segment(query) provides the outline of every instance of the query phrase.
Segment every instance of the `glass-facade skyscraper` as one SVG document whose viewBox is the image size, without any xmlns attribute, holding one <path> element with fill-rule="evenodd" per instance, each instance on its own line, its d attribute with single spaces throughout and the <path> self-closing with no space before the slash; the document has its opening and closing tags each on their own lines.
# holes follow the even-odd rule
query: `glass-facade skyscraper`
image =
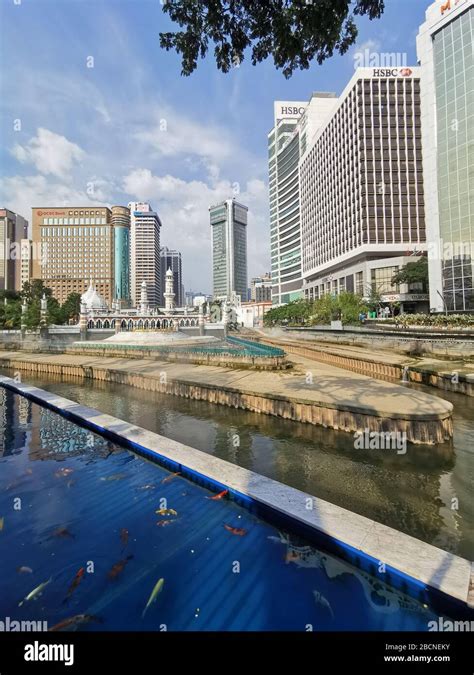
<svg viewBox="0 0 474 675">
<path fill-rule="evenodd" d="M 228 297 L 233 293 L 240 295 L 242 301 L 247 300 L 247 218 L 248 208 L 232 198 L 209 208 L 212 233 L 213 285 L 213 298 L 223 298 Z"/>
<path fill-rule="evenodd" d="M 122 307 L 128 306 L 130 299 L 130 209 L 122 206 L 113 206 L 111 210 L 112 214 L 112 221 L 114 236 L 114 301 Z"/>
<path fill-rule="evenodd" d="M 182 307 L 185 305 L 184 294 L 184 287 L 182 281 L 182 257 L 179 251 L 170 249 L 167 247 L 162 247 L 160 253 L 161 263 L 160 261 L 161 277 L 161 302 L 160 306 L 165 307 L 165 301 L 164 297 L 166 272 L 171 269 L 173 276 L 173 290 L 175 294 L 175 303 L 177 307 Z"/>
<path fill-rule="evenodd" d="M 473 271 L 474 237 L 474 62 L 473 55 L 474 33 L 474 0 L 450 0 L 446 2 L 435 1 L 427 10 L 425 23 L 421 26 L 417 40 L 418 57 L 422 72 L 422 121 L 425 180 L 427 235 L 429 246 L 430 304 L 432 310 L 453 312 L 474 311 Z"/>
</svg>

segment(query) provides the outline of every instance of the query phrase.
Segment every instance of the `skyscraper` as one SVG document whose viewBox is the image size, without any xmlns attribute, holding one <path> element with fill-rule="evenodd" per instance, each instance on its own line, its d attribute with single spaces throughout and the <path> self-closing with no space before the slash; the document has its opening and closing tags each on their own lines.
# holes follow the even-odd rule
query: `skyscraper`
<svg viewBox="0 0 474 675">
<path fill-rule="evenodd" d="M 303 289 L 307 299 L 318 298 L 327 293 L 336 295 L 345 290 L 368 296 L 372 287 L 387 302 L 401 301 L 404 310 L 427 309 L 428 296 L 421 291 L 401 293 L 390 281 L 398 269 L 410 259 L 410 254 L 426 251 L 420 117 L 420 74 L 418 68 L 358 68 L 344 90 L 333 109 L 302 152 L 300 163 L 300 185 Z"/>
<path fill-rule="evenodd" d="M 152 210 L 150 204 L 141 202 L 132 202 L 128 204 L 131 214 L 130 260 L 132 304 L 137 307 L 140 302 L 142 284 L 145 280 L 147 287 L 147 295 L 150 308 L 155 308 L 160 305 L 161 295 L 160 262 L 160 239 L 161 221 L 157 213 Z"/>
<path fill-rule="evenodd" d="M 215 298 L 223 298 L 228 297 L 233 293 L 239 295 L 243 301 L 247 299 L 247 221 L 248 207 L 239 203 L 234 199 L 229 199 L 209 208 L 212 239 L 213 279 L 213 294 Z"/>
<path fill-rule="evenodd" d="M 271 301 L 272 289 L 272 281 L 270 273 L 266 273 L 260 277 L 256 277 L 251 279 L 250 288 L 250 300 L 256 302 Z"/>
<path fill-rule="evenodd" d="M 166 274 L 169 268 L 172 270 L 173 276 L 173 290 L 175 294 L 175 305 L 178 307 L 183 307 L 185 303 L 184 298 L 184 288 L 182 282 L 182 257 L 180 252 L 176 250 L 172 250 L 167 247 L 162 247 L 160 252 L 161 264 L 161 285 L 162 293 L 160 303 L 161 308 L 165 306 L 165 302 L 164 298 Z"/>
<path fill-rule="evenodd" d="M 421 25 L 417 39 L 417 51 L 421 74 L 421 106 L 427 233 L 429 264 L 430 306 L 432 310 L 454 312 L 474 310 L 473 268 L 474 240 L 474 63 L 473 57 L 474 31 L 474 0 L 439 0 L 428 6 L 425 22 Z"/>
<path fill-rule="evenodd" d="M 94 282 L 98 292 L 110 307 L 114 298 L 114 234 L 110 208 L 104 207 L 87 206 L 49 207 L 36 207 L 32 209 L 33 217 L 32 230 L 33 243 L 37 251 L 39 243 L 42 257 L 34 256 L 32 270 L 32 279 L 42 279 L 45 285 L 51 289 L 55 298 L 62 304 L 70 293 L 85 293 L 90 280 Z"/>
<path fill-rule="evenodd" d="M 127 307 L 130 302 L 130 208 L 122 206 L 113 206 L 111 210 L 111 215 L 114 237 L 114 301 L 121 307 Z"/>
<path fill-rule="evenodd" d="M 334 107 L 336 100 L 335 94 L 315 92 L 310 102 L 290 101 L 277 101 L 274 105 L 274 126 L 268 136 L 271 256 L 272 278 L 272 299 L 274 305 L 284 304 L 301 297 L 302 291 L 300 208 L 299 160 L 312 136 L 330 110 Z"/>
<path fill-rule="evenodd" d="M 28 237 L 28 221 L 21 216 L 7 209 L 0 209 L 0 290 L 21 290 L 21 256 L 20 252 L 21 240 Z"/>
</svg>

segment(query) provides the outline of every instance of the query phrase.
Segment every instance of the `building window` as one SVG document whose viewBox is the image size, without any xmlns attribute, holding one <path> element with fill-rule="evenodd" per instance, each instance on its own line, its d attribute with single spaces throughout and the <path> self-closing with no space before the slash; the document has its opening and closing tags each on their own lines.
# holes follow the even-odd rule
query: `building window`
<svg viewBox="0 0 474 675">
<path fill-rule="evenodd" d="M 371 278 L 372 286 L 377 293 L 399 293 L 399 286 L 392 284 L 392 278 L 398 270 L 398 266 L 393 266 L 389 267 L 371 269 Z"/>
</svg>

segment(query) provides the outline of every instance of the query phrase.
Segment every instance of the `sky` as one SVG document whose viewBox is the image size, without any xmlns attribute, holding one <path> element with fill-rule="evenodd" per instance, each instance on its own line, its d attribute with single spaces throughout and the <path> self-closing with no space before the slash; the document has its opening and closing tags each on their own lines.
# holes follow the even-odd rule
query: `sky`
<svg viewBox="0 0 474 675">
<path fill-rule="evenodd" d="M 208 206 L 233 196 L 248 206 L 248 279 L 270 270 L 267 135 L 273 124 L 274 100 L 308 100 L 313 91 L 332 91 L 340 94 L 353 74 L 356 55 L 368 49 L 370 54 L 385 53 L 405 55 L 407 65 L 416 65 L 415 38 L 430 0 L 388 0 L 381 20 L 358 19 L 359 34 L 356 45 L 344 56 L 336 55 L 320 66 L 316 64 L 286 80 L 270 59 L 254 67 L 248 59 L 225 75 L 218 71 L 211 51 L 190 77 L 182 77 L 180 56 L 159 48 L 159 32 L 176 28 L 163 12 L 160 0 L 0 0 L 0 63 L 2 71 L 0 98 L 0 206 L 14 211 L 31 220 L 31 207 L 100 204 L 126 204 L 130 201 L 149 201 L 162 220 L 161 244 L 182 251 L 185 290 L 212 291 L 211 243 Z"/>
</svg>

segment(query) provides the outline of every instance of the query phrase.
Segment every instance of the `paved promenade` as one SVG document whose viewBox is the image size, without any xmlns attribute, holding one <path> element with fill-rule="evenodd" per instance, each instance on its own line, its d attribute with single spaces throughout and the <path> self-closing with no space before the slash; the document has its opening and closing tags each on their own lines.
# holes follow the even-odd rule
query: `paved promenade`
<svg viewBox="0 0 474 675">
<path fill-rule="evenodd" d="M 423 421 L 446 419 L 452 415 L 452 404 L 439 398 L 392 383 L 373 379 L 369 377 L 295 355 L 290 355 L 295 368 L 289 371 L 267 371 L 235 370 L 222 367 L 163 362 L 152 360 L 109 358 L 63 354 L 57 355 L 1 351 L 0 362 L 23 362 L 33 364 L 73 366 L 99 369 L 104 368 L 135 375 L 188 383 L 222 389 L 231 389 L 244 393 L 288 399 L 327 408 L 385 418 Z"/>
</svg>

